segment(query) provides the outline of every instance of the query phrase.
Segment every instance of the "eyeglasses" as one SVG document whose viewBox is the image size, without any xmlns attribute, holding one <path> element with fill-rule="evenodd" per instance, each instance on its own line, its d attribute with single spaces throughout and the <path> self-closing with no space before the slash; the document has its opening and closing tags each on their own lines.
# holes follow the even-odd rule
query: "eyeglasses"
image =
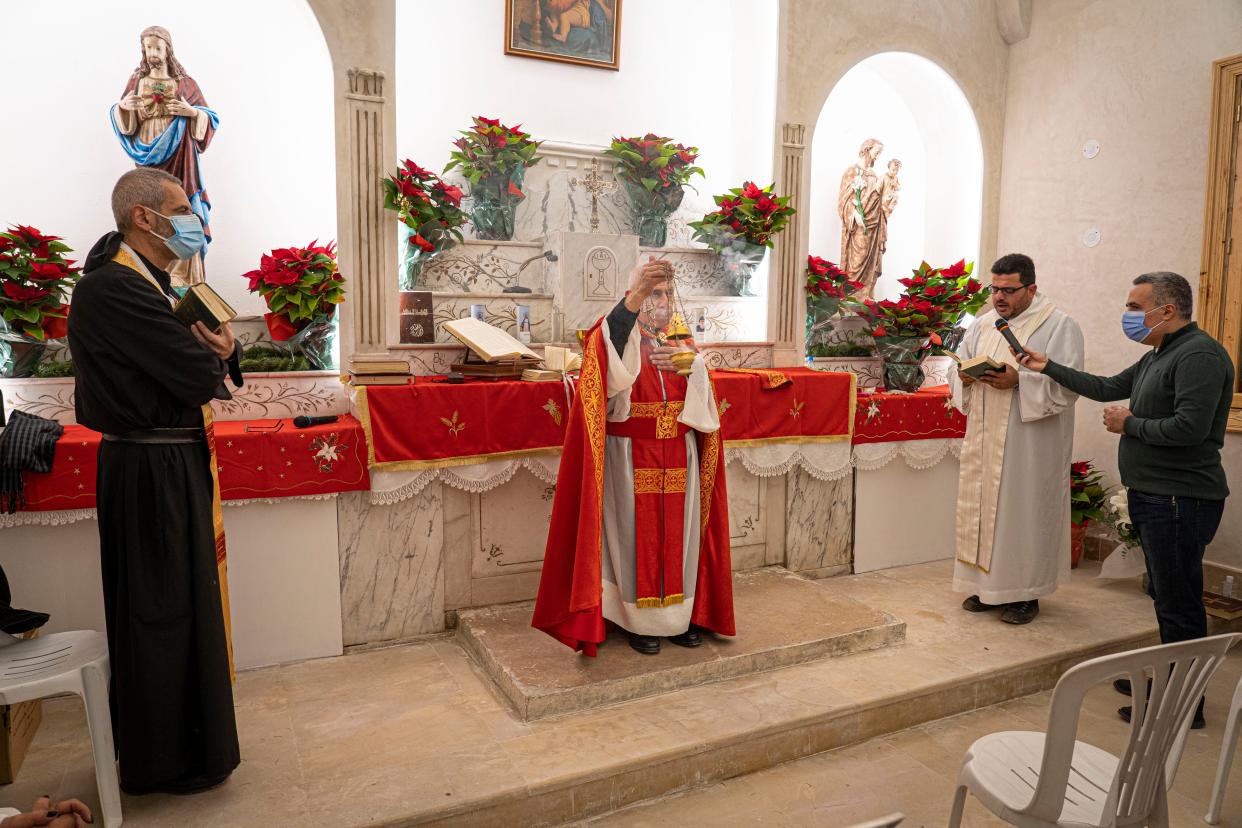
<svg viewBox="0 0 1242 828">
<path fill-rule="evenodd" d="M 993 285 L 989 285 L 988 289 L 991 293 L 995 294 L 999 293 L 1005 296 L 1012 296 L 1018 292 L 1026 289 L 1030 286 L 1006 287 L 1000 287 Z"/>
</svg>

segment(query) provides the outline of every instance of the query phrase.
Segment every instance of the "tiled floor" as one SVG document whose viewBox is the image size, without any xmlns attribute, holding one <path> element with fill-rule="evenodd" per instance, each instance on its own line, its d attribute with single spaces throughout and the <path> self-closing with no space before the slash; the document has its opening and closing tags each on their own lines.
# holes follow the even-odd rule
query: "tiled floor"
<svg viewBox="0 0 1242 828">
<path fill-rule="evenodd" d="M 790 746 L 795 757 L 813 752 L 807 734 L 828 729 L 847 745 L 862 732 L 889 733 L 923 721 L 1027 693 L 1024 666 L 1154 633 L 1150 602 L 1132 583 L 1107 583 L 1079 570 L 1030 627 L 1010 628 L 992 615 L 963 613 L 949 588 L 950 564 L 936 563 L 816 583 L 907 621 L 907 644 L 871 652 L 813 662 L 581 713 L 526 723 L 518 720 L 457 643 L 450 638 L 240 674 L 235 691 L 243 764 L 224 786 L 199 796 L 124 798 L 125 826 L 403 825 L 456 815 L 458 825 L 526 825 L 594 816 L 679 787 L 698 786 L 778 762 Z M 829 826 L 900 806 L 930 825 L 951 794 L 950 780 L 972 735 L 1004 727 L 1022 710 L 1041 722 L 1042 702 L 1035 700 L 950 721 L 705 789 L 736 792 L 735 804 L 719 809 L 707 793 L 655 805 L 675 810 L 697 800 L 705 811 L 691 825 L 743 814 L 755 821 L 766 812 Z M 0 792 L 0 804 L 24 804 L 40 793 L 96 799 L 84 719 L 76 701 L 56 700 L 46 704 L 45 720 L 16 783 Z M 1220 730 L 1197 734 L 1188 764 L 1201 777 L 1215 757 Z M 1116 727 L 1108 716 L 1119 700 L 1103 696 L 1098 703 L 1098 727 Z M 845 756 L 846 764 L 819 777 L 811 769 Z M 1178 796 L 1192 796 L 1189 772 L 1178 787 Z M 644 819 L 640 810 L 616 818 Z"/>
<path fill-rule="evenodd" d="M 898 811 L 906 815 L 902 828 L 938 828 L 947 824 L 962 755 L 978 737 L 1000 730 L 1045 730 L 1050 693 L 1046 692 L 943 720 L 722 782 L 681 795 L 639 805 L 582 824 L 595 828 L 642 828 L 672 825 L 719 826 L 810 826 L 839 828 Z M 1206 711 L 1208 728 L 1191 732 L 1171 798 L 1171 825 L 1175 828 L 1202 826 L 1215 773 L 1229 701 L 1242 674 L 1242 652 L 1235 650 L 1210 686 Z M 1088 694 L 1077 738 L 1118 752 L 1129 727 L 1119 720 L 1115 709 L 1126 701 L 1105 685 Z M 1237 767 L 1227 796 L 1220 825 L 1224 828 L 1242 827 L 1242 767 Z M 967 803 L 965 826 L 1005 826 L 973 799 Z"/>
</svg>

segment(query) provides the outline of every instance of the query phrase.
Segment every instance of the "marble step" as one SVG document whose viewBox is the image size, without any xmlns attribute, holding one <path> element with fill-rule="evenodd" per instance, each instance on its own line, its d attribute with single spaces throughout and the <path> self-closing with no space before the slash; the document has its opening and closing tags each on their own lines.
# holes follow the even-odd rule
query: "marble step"
<svg viewBox="0 0 1242 828">
<path fill-rule="evenodd" d="M 687 650 L 665 641 L 661 654 L 647 657 L 630 648 L 623 632 L 612 631 L 595 659 L 571 656 L 564 646 L 530 626 L 532 606 L 529 602 L 461 611 L 457 636 L 524 721 L 576 712 L 819 659 L 882 648 L 904 641 L 905 623 L 775 566 L 734 574 L 734 602 L 737 627 L 743 633 L 734 639 L 706 635 L 703 646 Z"/>
</svg>

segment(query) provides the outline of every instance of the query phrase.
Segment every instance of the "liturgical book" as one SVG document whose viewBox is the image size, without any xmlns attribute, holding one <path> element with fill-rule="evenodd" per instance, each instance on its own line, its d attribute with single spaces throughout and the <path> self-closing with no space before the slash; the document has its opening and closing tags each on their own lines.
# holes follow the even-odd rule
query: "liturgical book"
<svg viewBox="0 0 1242 828">
<path fill-rule="evenodd" d="M 486 362 L 512 361 L 525 359 L 539 361 L 538 355 L 507 332 L 471 316 L 443 323 L 443 328 Z"/>
<path fill-rule="evenodd" d="M 977 379 L 981 377 L 988 371 L 1003 371 L 1004 365 L 988 356 L 977 356 L 963 361 L 955 354 L 951 352 L 945 352 L 957 362 L 961 373 Z"/>
<path fill-rule="evenodd" d="M 234 319 L 237 315 L 234 309 L 225 302 L 207 283 L 199 283 L 190 286 L 182 298 L 178 300 L 173 309 L 174 314 L 188 327 L 192 326 L 195 322 L 200 321 L 212 332 L 218 332 L 222 325 Z"/>
</svg>

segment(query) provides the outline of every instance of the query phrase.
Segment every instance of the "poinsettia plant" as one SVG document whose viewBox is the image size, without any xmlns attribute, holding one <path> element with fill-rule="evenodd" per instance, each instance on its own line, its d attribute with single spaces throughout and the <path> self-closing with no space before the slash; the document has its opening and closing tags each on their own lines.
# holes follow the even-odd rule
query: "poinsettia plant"
<svg viewBox="0 0 1242 828">
<path fill-rule="evenodd" d="M 1105 508 L 1109 496 L 1101 482 L 1103 476 L 1090 461 L 1076 461 L 1071 464 L 1070 479 L 1071 524 L 1078 526 L 1084 525 L 1093 520 L 1104 520 L 1108 517 Z"/>
<path fill-rule="evenodd" d="M 461 227 L 467 219 L 461 208 L 462 190 L 444 181 L 436 174 L 406 159 L 394 174 L 383 181 L 385 192 L 385 208 L 396 211 L 400 221 L 410 229 L 409 244 L 426 253 L 432 253 L 462 239 Z"/>
<path fill-rule="evenodd" d="M 815 255 L 809 255 L 806 276 L 806 288 L 808 296 L 818 299 L 834 299 L 841 300 L 847 298 L 863 287 L 861 283 L 850 279 L 847 273 L 834 263 Z"/>
<path fill-rule="evenodd" d="M 505 185 L 501 191 L 518 198 L 526 197 L 518 185 L 510 180 L 513 173 L 536 165 L 542 158 L 536 154 L 541 142 L 533 140 L 520 126 L 509 127 L 501 124 L 499 120 L 476 116 L 471 129 L 464 131 L 454 143 L 457 149 L 449 154 L 451 159 L 444 169 L 445 173 L 459 167 L 465 178 L 475 187 L 486 181 Z"/>
<path fill-rule="evenodd" d="M 907 278 L 899 280 L 905 289 L 897 301 L 868 299 L 853 306 L 854 312 L 868 323 L 874 337 L 926 337 L 931 344 L 941 345 L 942 339 L 960 320 L 965 313 L 977 311 L 987 299 L 981 284 L 972 278 L 973 264 L 962 261 L 945 268 L 935 268 L 924 262 Z"/>
<path fill-rule="evenodd" d="M 606 153 L 616 159 L 616 175 L 623 183 L 635 185 L 650 193 L 658 194 L 667 199 L 675 192 L 680 193 L 680 188 L 689 185 L 690 178 L 695 175 L 704 176 L 704 171 L 694 164 L 698 156 L 698 148 L 675 143 L 669 138 L 649 133 L 641 137 L 621 137 L 613 139 Z"/>
<path fill-rule="evenodd" d="M 789 198 L 774 195 L 774 184 L 762 189 L 752 182 L 745 182 L 742 187 L 731 189 L 728 194 L 715 196 L 714 200 L 718 209 L 705 215 L 702 220 L 688 223 L 695 230 L 694 239 L 703 243 L 716 253 L 736 248 L 739 243 L 766 248 L 774 246 L 773 237 L 784 229 L 796 211 L 788 206 Z"/>
<path fill-rule="evenodd" d="M 275 249 L 261 257 L 260 267 L 243 275 L 249 282 L 249 290 L 263 295 L 270 312 L 264 317 L 274 340 L 284 341 L 312 322 L 326 321 L 333 316 L 337 305 L 344 301 L 344 278 L 338 271 L 335 242 L 320 246 L 316 240 L 303 248 L 297 247 Z"/>
<path fill-rule="evenodd" d="M 80 277 L 80 268 L 74 267 L 75 262 L 62 255 L 72 251 L 60 237 L 44 234 L 31 226 L 17 225 L 0 234 L 0 316 L 3 320 L 3 327 L 22 336 L 37 340 L 57 339 L 66 336 L 69 306 L 65 301 L 68 291 Z"/>
</svg>

